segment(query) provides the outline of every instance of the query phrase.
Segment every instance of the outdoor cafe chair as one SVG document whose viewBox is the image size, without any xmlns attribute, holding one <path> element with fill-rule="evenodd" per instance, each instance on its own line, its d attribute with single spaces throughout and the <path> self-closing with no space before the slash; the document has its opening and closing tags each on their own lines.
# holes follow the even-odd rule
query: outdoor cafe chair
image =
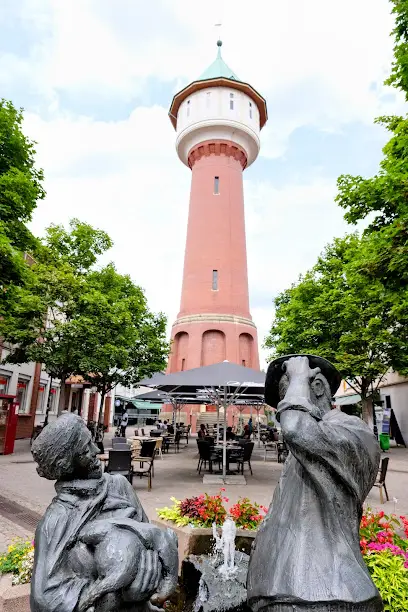
<svg viewBox="0 0 408 612">
<path fill-rule="evenodd" d="M 156 440 L 155 453 L 157 456 L 158 454 L 163 461 L 163 457 L 162 448 L 163 440 L 162 438 L 159 438 Z"/>
<path fill-rule="evenodd" d="M 385 491 L 386 496 L 386 500 L 389 501 L 389 498 L 385 482 L 388 468 L 389 461 L 389 457 L 387 457 L 382 459 L 381 463 L 379 476 L 378 481 L 373 485 L 379 489 L 380 493 L 380 500 L 382 505 L 384 502 L 383 491 Z"/>
<path fill-rule="evenodd" d="M 124 442 L 124 438 L 122 437 L 113 437 L 112 440 L 112 448 L 113 448 L 118 444 L 123 444 Z"/>
<path fill-rule="evenodd" d="M 141 480 L 145 475 L 148 480 L 148 491 L 151 491 L 152 487 L 152 476 L 154 476 L 154 455 L 150 457 L 140 457 L 132 463 L 133 474 L 139 476 Z"/>
<path fill-rule="evenodd" d="M 188 446 L 189 440 L 189 436 L 191 428 L 191 425 L 186 426 L 182 425 L 181 427 L 182 437 L 184 437 L 186 440 Z"/>
<path fill-rule="evenodd" d="M 285 462 L 289 452 L 285 442 L 282 441 L 277 443 L 278 459 L 278 463 L 283 463 Z"/>
<path fill-rule="evenodd" d="M 204 438 L 205 442 L 209 443 L 211 445 L 209 446 L 214 446 L 215 442 L 215 438 L 211 436 L 205 436 Z"/>
<path fill-rule="evenodd" d="M 144 428 L 141 428 L 141 434 L 144 438 L 145 434 L 146 436 Z"/>
<path fill-rule="evenodd" d="M 157 438 L 161 436 L 162 434 L 163 433 L 159 430 L 151 430 L 150 433 L 150 437 L 155 438 Z"/>
<path fill-rule="evenodd" d="M 199 453 L 199 459 L 197 467 L 197 471 L 201 474 L 201 470 L 203 466 L 205 468 L 207 461 L 209 465 L 209 472 L 212 473 L 212 468 L 213 462 L 219 462 L 219 455 L 215 454 L 211 446 L 204 440 L 197 440 L 197 444 Z"/>
<path fill-rule="evenodd" d="M 266 442 L 268 441 L 264 442 L 264 461 L 266 461 L 268 451 L 269 452 L 274 452 L 277 456 L 278 450 L 277 442 Z"/>
<path fill-rule="evenodd" d="M 116 443 L 113 447 L 114 450 L 122 450 L 120 451 L 130 450 L 131 448 L 129 444 L 123 441 L 123 437 L 121 443 Z"/>
<path fill-rule="evenodd" d="M 247 462 L 252 476 L 253 474 L 251 464 L 251 458 L 254 446 L 254 442 L 248 442 L 242 447 L 243 449 L 243 453 L 242 457 L 238 457 L 237 462 L 242 474 L 244 473 L 244 464 Z"/>
<path fill-rule="evenodd" d="M 244 457 L 244 451 L 243 447 L 237 447 L 235 448 L 231 447 L 227 447 L 227 469 L 230 470 L 230 464 L 237 464 L 237 470 L 240 471 L 242 462 Z M 221 456 L 222 458 L 222 453 Z"/>
<path fill-rule="evenodd" d="M 137 429 L 134 430 L 134 435 L 137 437 L 139 437 L 139 430 Z"/>
<path fill-rule="evenodd" d="M 131 453 L 130 449 L 126 450 L 122 450 L 112 449 L 109 454 L 108 464 L 106 470 L 108 473 L 115 474 L 120 474 L 126 477 L 131 484 L 132 482 L 133 474 L 132 470 L 132 466 Z"/>
<path fill-rule="evenodd" d="M 168 436 L 168 445 L 174 445 L 174 448 L 175 452 L 179 452 L 180 445 L 181 433 L 180 431 L 176 431 L 175 435 Z"/>
<path fill-rule="evenodd" d="M 145 440 L 142 444 L 139 457 L 137 460 L 142 468 L 143 463 L 147 462 L 152 464 L 152 475 L 154 478 L 154 467 L 153 463 L 156 451 L 156 446 L 157 440 Z"/>
</svg>

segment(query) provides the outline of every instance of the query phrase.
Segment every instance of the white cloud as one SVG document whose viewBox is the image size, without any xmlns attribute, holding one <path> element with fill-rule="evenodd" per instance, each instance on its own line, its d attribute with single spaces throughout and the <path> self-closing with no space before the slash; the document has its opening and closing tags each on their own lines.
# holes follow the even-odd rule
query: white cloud
<svg viewBox="0 0 408 612">
<path fill-rule="evenodd" d="M 115 105 L 133 99 L 147 87 L 150 78 L 173 84 L 178 89 L 199 75 L 216 56 L 214 22 L 223 21 L 224 59 L 239 76 L 252 84 L 267 98 L 270 119 L 262 134 L 262 155 L 271 158 L 284 155 L 289 137 L 300 126 L 313 126 L 331 133 L 354 121 L 370 124 L 374 115 L 395 111 L 400 102 L 390 99 L 384 103 L 382 82 L 390 67 L 392 51 L 390 5 L 387 0 L 282 0 L 278 2 L 231 0 L 192 3 L 185 0 L 158 0 L 152 4 L 129 0 L 22 0 L 16 3 L 15 18 L 34 40 L 27 55 L 0 54 L 0 85 L 5 92 L 12 91 L 13 85 L 41 97 L 27 115 L 25 129 L 38 143 L 38 159 L 46 174 L 47 200 L 39 205 L 32 225 L 39 234 L 51 222 L 65 222 L 76 216 L 108 231 L 116 245 L 108 255 L 122 272 L 127 272 L 145 288 L 152 309 L 165 311 L 171 323 L 178 312 L 189 194 L 190 171 L 180 163 L 174 150 L 174 134 L 164 107 L 138 107 L 122 121 L 100 121 L 68 112 L 63 95 L 75 100 L 79 109 L 81 100 L 92 101 L 97 112 L 99 99 L 109 100 L 114 111 Z M 268 178 L 245 181 L 250 292 L 261 344 L 272 319 L 272 298 L 314 263 L 317 255 L 333 236 L 343 234 L 346 228 L 340 211 L 334 203 L 335 183 L 324 178 L 324 166 L 316 177 L 279 188 Z"/>
<path fill-rule="evenodd" d="M 287 0 L 278 2 L 252 1 L 250 5 L 242 0 L 212 0 L 199 4 L 184 0 L 160 0 L 147 4 L 128 0 L 75 0 L 54 2 L 50 0 L 25 0 L 19 18 L 26 27 L 38 28 L 38 39 L 28 59 L 32 72 L 31 83 L 39 83 L 54 105 L 59 92 L 69 92 L 71 96 L 94 96 L 96 105 L 98 96 L 122 102 L 138 95 L 146 88 L 149 77 L 170 82 L 177 79 L 180 86 L 197 77 L 215 57 L 215 22 L 221 20 L 225 59 L 243 80 L 248 80 L 268 99 L 270 119 L 263 140 L 263 155 L 274 157 L 284 152 L 289 134 L 300 125 L 314 125 L 328 129 L 336 129 L 351 121 L 371 122 L 374 116 L 388 111 L 395 103 L 381 101 L 382 83 L 391 63 L 392 51 L 390 4 L 388 0 L 347 0 L 332 2 L 325 0 Z"/>
</svg>

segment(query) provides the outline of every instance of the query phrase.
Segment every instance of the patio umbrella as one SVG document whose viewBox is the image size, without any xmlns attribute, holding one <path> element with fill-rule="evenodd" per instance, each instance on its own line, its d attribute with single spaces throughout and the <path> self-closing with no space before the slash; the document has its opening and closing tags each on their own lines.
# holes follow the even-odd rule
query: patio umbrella
<svg viewBox="0 0 408 612">
<path fill-rule="evenodd" d="M 223 451 L 223 478 L 225 482 L 226 472 L 226 415 L 228 407 L 239 402 L 247 401 L 249 405 L 263 400 L 265 376 L 263 372 L 244 367 L 227 361 L 166 375 L 158 379 L 155 375 L 150 379 L 144 379 L 138 384 L 156 388 L 180 399 L 184 396 L 195 396 L 197 403 L 214 403 L 218 409 L 223 406 L 224 412 Z"/>
</svg>

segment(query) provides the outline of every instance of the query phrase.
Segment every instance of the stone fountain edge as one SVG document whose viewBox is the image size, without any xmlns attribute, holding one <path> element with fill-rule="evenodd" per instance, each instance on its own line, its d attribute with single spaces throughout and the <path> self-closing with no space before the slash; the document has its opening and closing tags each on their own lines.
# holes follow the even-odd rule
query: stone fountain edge
<svg viewBox="0 0 408 612">
<path fill-rule="evenodd" d="M 162 529 L 171 528 L 176 534 L 178 538 L 179 566 L 179 573 L 180 573 L 183 560 L 191 554 L 197 555 L 208 554 L 212 552 L 214 542 L 211 528 L 203 528 L 186 526 L 182 527 L 177 526 L 172 522 L 159 519 L 152 519 L 151 522 Z M 257 534 L 257 530 L 251 530 L 237 529 L 236 536 L 236 550 L 243 551 L 249 554 L 253 542 Z"/>
</svg>

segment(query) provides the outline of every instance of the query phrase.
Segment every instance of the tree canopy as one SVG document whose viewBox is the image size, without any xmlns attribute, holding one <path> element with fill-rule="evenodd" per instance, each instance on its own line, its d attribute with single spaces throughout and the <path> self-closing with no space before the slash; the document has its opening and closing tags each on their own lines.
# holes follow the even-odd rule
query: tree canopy
<svg viewBox="0 0 408 612">
<path fill-rule="evenodd" d="M 383 377 L 404 350 L 395 331 L 399 324 L 395 311 L 394 296 L 385 290 L 382 282 L 374 278 L 370 280 L 360 271 L 359 262 L 366 243 L 355 234 L 336 240 L 326 248 L 315 266 L 296 284 L 278 296 L 275 301 L 276 309 L 274 322 L 265 343 L 265 347 L 273 349 L 273 356 L 294 353 L 306 353 L 317 354 L 330 360 L 354 389 L 361 395 L 363 403 L 363 417 L 367 422 L 372 423 L 372 413 L 368 399 Z"/>
<path fill-rule="evenodd" d="M 118 274 L 112 264 L 99 271 L 94 271 L 89 274 L 82 288 L 71 323 L 74 338 L 73 345 L 78 354 L 79 372 L 101 392 L 102 402 L 106 394 L 118 384 L 126 386 L 134 385 L 143 378 L 163 369 L 165 365 L 169 347 L 166 341 L 166 317 L 162 314 L 154 315 L 148 308 L 145 296 L 141 288 L 134 284 L 129 276 Z M 103 419 L 103 410 L 98 418 Z"/>
<path fill-rule="evenodd" d="M 369 179 L 359 176 L 345 175 L 339 176 L 337 202 L 345 211 L 345 219 L 352 224 L 367 218 L 370 222 L 363 235 L 364 248 L 359 259 L 360 268 L 369 279 L 381 281 L 385 291 L 391 294 L 389 299 L 393 304 L 393 314 L 398 318 L 399 324 L 395 330 L 401 344 L 405 346 L 405 352 L 400 352 L 394 362 L 395 369 L 403 374 L 408 374 L 408 118 L 399 116 L 379 117 L 376 122 L 385 126 L 392 136 L 383 149 L 384 155 L 377 174 Z M 403 92 L 408 102 L 408 0 L 392 0 L 395 19 L 395 27 L 392 33 L 395 39 L 394 58 L 391 74 L 385 83 L 392 85 Z"/>
<path fill-rule="evenodd" d="M 7 361 L 11 363 L 40 362 L 52 377 L 60 379 L 63 390 L 65 380 L 72 375 L 80 375 L 94 385 L 102 396 L 102 407 L 104 396 L 119 383 L 129 385 L 162 369 L 169 349 L 165 339 L 166 319 L 162 314 L 156 315 L 150 312 L 142 289 L 133 283 L 130 277 L 119 274 L 111 264 L 100 270 L 95 269 L 96 258 L 113 244 L 106 233 L 74 218 L 68 230 L 61 226 L 51 226 L 37 251 L 37 259 L 30 268 L 30 274 L 24 286 L 18 287 L 18 298 L 8 309 L 6 315 L 0 322 L 0 333 L 13 347 Z M 99 416 L 103 419 L 103 408 Z"/>
<path fill-rule="evenodd" d="M 23 133 L 21 128 L 23 119 L 22 111 L 15 108 L 11 102 L 1 99 L 0 104 L 0 287 L 3 293 L 0 310 L 0 316 L 4 309 L 5 299 L 14 286 L 22 284 L 25 280 L 27 272 L 27 266 L 24 261 L 24 251 L 32 252 L 36 248 L 37 241 L 26 225 L 30 220 L 38 201 L 44 198 L 45 194 L 42 184 L 43 178 L 43 171 L 35 168 L 35 151 L 34 144 Z"/>
</svg>

